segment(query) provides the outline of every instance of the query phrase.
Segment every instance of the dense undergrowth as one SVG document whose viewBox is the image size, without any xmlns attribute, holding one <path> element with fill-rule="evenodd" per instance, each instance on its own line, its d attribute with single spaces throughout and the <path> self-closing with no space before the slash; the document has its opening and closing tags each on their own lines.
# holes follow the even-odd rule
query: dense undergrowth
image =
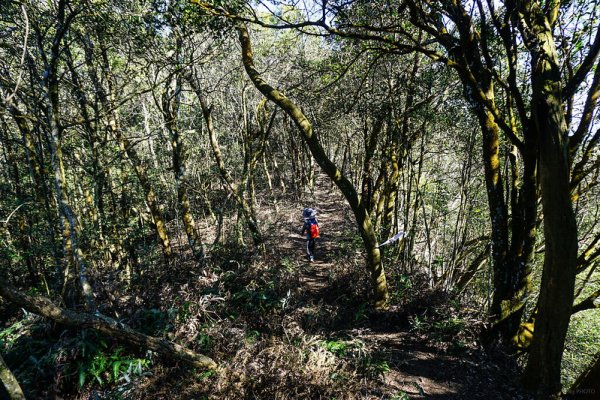
<svg viewBox="0 0 600 400">
<path fill-rule="evenodd" d="M 369 286 L 360 255 L 360 245 L 347 220 L 322 238 L 321 260 L 314 264 L 305 263 L 302 254 L 302 240 L 289 235 L 294 223 L 268 227 L 272 233 L 262 254 L 232 244 L 215 248 L 203 263 L 183 257 L 168 265 L 159 260 L 147 264 L 128 281 L 113 271 L 97 271 L 93 281 L 101 311 L 144 333 L 169 339 L 212 357 L 220 364 L 216 371 L 191 370 L 184 366 L 165 363 L 144 349 L 129 349 L 93 331 L 67 329 L 3 304 L 2 312 L 8 321 L 0 332 L 0 343 L 7 362 L 21 383 L 28 398 L 119 399 L 239 399 L 244 398 L 287 399 L 418 398 L 436 395 L 442 398 L 460 398 L 470 393 L 475 398 L 502 390 L 511 396 L 519 390 L 502 388 L 508 383 L 513 388 L 514 366 L 504 359 L 492 361 L 481 349 L 478 343 L 481 315 L 442 292 L 428 289 L 424 279 L 407 275 L 388 266 L 393 304 L 389 311 L 376 312 L 371 309 Z M 317 277 L 310 284 L 305 277 Z"/>
<path fill-rule="evenodd" d="M 148 266 L 129 281 L 110 271 L 98 272 L 94 279 L 101 311 L 144 333 L 171 339 L 217 360 L 221 366 L 215 371 L 190 370 L 186 366 L 165 364 L 143 349 L 128 349 L 91 330 L 78 331 L 58 326 L 33 315 L 3 307 L 2 313 L 9 318 L 0 334 L 1 345 L 6 358 L 29 398 L 156 399 L 202 398 L 219 399 L 262 398 L 266 399 L 367 398 L 399 399 L 424 396 L 434 390 L 414 377 L 407 379 L 404 386 L 393 385 L 388 377 L 401 371 L 412 351 L 440 352 L 450 357 L 483 357 L 477 345 L 477 316 L 462 312 L 458 300 L 450 301 L 447 295 L 427 289 L 423 281 L 390 269 L 393 305 L 387 313 L 371 311 L 367 281 L 352 228 L 349 224 L 337 234 L 343 237 L 323 237 L 322 263 L 310 264 L 303 261 L 301 240 L 288 251 L 278 246 L 280 231 L 268 239 L 265 255 L 243 250 L 233 244 L 214 249 L 204 264 L 183 257 L 169 265 L 159 262 Z M 381 343 L 381 339 L 397 338 L 398 333 L 404 334 L 402 351 Z M 304 283 L 302 277 L 320 274 L 321 285 L 313 287 Z"/>
<path fill-rule="evenodd" d="M 407 302 L 408 315 L 400 305 L 388 313 L 373 313 L 368 306 L 362 270 L 356 264 L 351 268 L 341 262 L 330 274 L 330 281 L 325 293 L 306 298 L 298 288 L 299 274 L 309 265 L 294 265 L 285 259 L 270 263 L 245 255 L 237 254 L 241 261 L 230 258 L 231 254 L 221 253 L 206 267 L 190 268 L 193 264 L 182 263 L 169 269 L 170 282 L 156 288 L 148 285 L 159 277 L 146 273 L 128 287 L 115 282 L 107 283 L 104 293 L 113 293 L 102 302 L 112 314 L 119 315 L 122 321 L 145 333 L 169 338 L 211 356 L 221 364 L 217 371 L 188 371 L 184 366 L 160 364 L 151 353 L 127 349 L 92 331 L 73 331 L 48 323 L 36 316 L 14 313 L 11 325 L 0 334 L 6 357 L 30 398 L 50 398 L 58 395 L 71 398 L 404 398 L 405 391 L 390 392 L 385 382 L 385 376 L 402 362 L 386 353 L 386 348 L 364 339 L 372 329 L 384 332 L 406 331 L 417 348 L 428 344 L 443 352 L 457 355 L 474 351 L 474 333 L 466 329 L 468 323 L 452 308 L 426 308 L 439 293 L 420 295 L 416 305 Z M 418 295 L 420 288 L 414 287 L 406 298 Z M 413 386 L 417 394 L 425 391 L 414 381 Z M 127 289 L 128 297 L 118 296 Z"/>
</svg>

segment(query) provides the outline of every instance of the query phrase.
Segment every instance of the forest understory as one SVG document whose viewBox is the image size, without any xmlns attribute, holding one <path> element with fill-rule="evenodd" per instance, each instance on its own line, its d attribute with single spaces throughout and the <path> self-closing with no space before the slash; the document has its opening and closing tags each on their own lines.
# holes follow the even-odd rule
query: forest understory
<svg viewBox="0 0 600 400">
<path fill-rule="evenodd" d="M 180 239 L 175 252 L 180 255 L 169 266 L 160 261 L 141 266 L 129 283 L 123 270 L 100 271 L 91 278 L 100 311 L 144 333 L 167 338 L 214 359 L 219 364 L 216 370 L 199 370 L 174 362 L 163 362 L 141 348 L 136 351 L 91 330 L 72 330 L 3 304 L 0 314 L 6 322 L 1 338 L 8 350 L 4 358 L 21 382 L 27 398 L 102 399 L 362 399 L 527 399 L 531 397 L 518 386 L 518 365 L 499 351 L 485 352 L 479 340 L 481 313 L 458 300 L 450 301 L 447 294 L 428 288 L 424 280 L 392 279 L 393 304 L 387 311 L 374 311 L 370 305 L 369 285 L 364 272 L 364 257 L 348 207 L 325 176 L 320 175 L 315 190 L 302 196 L 304 202 L 293 201 L 295 196 L 285 196 L 260 205 L 260 218 L 267 233 L 264 253 L 237 250 L 233 243 L 211 251 L 203 266 L 187 252 L 183 234 L 170 225 L 171 237 Z M 322 235 L 317 244 L 315 263 L 307 262 L 304 237 L 299 235 L 302 208 L 308 204 L 317 206 Z M 215 232 L 207 229 L 202 236 L 210 244 Z M 390 277 L 401 273 L 390 266 Z M 209 221 L 199 221 L 198 226 L 208 225 Z"/>
</svg>

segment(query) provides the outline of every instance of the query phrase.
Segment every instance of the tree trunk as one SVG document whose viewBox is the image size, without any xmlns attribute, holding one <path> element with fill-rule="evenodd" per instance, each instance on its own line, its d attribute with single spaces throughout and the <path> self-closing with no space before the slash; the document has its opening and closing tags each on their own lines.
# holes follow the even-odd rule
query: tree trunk
<svg viewBox="0 0 600 400">
<path fill-rule="evenodd" d="M 239 38 L 242 48 L 242 57 L 245 69 L 252 82 L 261 93 L 280 107 L 290 116 L 298 128 L 316 161 L 323 170 L 338 187 L 348 202 L 355 216 L 366 253 L 367 261 L 367 268 L 370 273 L 375 299 L 375 306 L 378 310 L 387 308 L 389 298 L 386 279 L 377 242 L 377 238 L 366 207 L 360 200 L 355 188 L 348 179 L 327 156 L 318 138 L 314 133 L 312 125 L 299 107 L 282 93 L 267 83 L 255 68 L 249 35 L 246 27 L 238 27 Z"/>
<path fill-rule="evenodd" d="M 53 212 L 50 205 L 49 192 L 46 181 L 43 177 L 44 168 L 38 161 L 38 152 L 33 142 L 34 135 L 27 121 L 28 117 L 24 114 L 13 104 L 8 104 L 7 107 L 21 134 L 23 144 L 26 150 L 29 173 L 34 186 L 35 199 L 38 204 L 44 206 L 44 215 L 48 228 L 48 239 L 52 246 L 52 251 L 57 267 L 62 265 L 61 251 L 56 239 L 59 235 L 57 225 L 54 221 Z M 42 267 L 42 279 L 46 280 L 45 268 Z"/>
<path fill-rule="evenodd" d="M 40 283 L 38 272 L 34 267 L 34 263 L 32 251 L 32 242 L 28 231 L 30 224 L 22 212 L 17 217 L 17 225 L 19 232 L 17 242 L 19 246 L 19 251 L 25 261 L 29 275 L 32 286 Z M 7 136 L 1 135 L 0 141 L 5 149 L 7 162 L 9 166 L 9 173 L 13 182 L 14 191 L 19 204 L 25 204 L 27 201 L 23 188 L 20 172 L 15 150 L 11 143 L 12 138 L 8 137 L 8 131 L 4 130 Z"/>
<path fill-rule="evenodd" d="M 108 125 L 109 130 L 118 141 L 122 151 L 126 154 L 133 167 L 144 193 L 146 202 L 152 216 L 153 224 L 163 252 L 166 261 L 170 260 L 173 254 L 171 245 L 166 228 L 166 226 L 158 200 L 147 173 L 146 168 L 134 147 L 124 135 L 119 125 L 118 112 L 114 99 L 114 86 L 112 74 L 106 48 L 102 47 L 102 67 L 108 80 L 108 92 L 105 91 L 96 77 L 92 76 L 96 88 L 100 93 L 100 99 L 106 109 L 110 111 Z"/>
<path fill-rule="evenodd" d="M 525 386 L 536 391 L 541 398 L 558 394 L 561 388 L 560 371 L 565 339 L 573 306 L 575 275 L 577 259 L 577 226 L 571 202 L 567 128 L 562 103 L 561 68 L 552 33 L 551 23 L 537 5 L 522 10 L 529 26 L 521 28 L 532 56 L 532 116 L 539 139 L 539 156 L 543 211 L 544 215 L 545 256 L 538 304 L 539 312 L 535 322 L 535 332 L 524 377 Z"/>
<path fill-rule="evenodd" d="M 83 258 L 83 253 L 78 244 L 81 229 L 69 203 L 66 191 L 65 172 L 63 162 L 61 142 L 63 131 L 60 122 L 59 104 L 60 105 L 58 71 L 60 52 L 60 45 L 68 29 L 74 14 L 66 15 L 66 1 L 60 1 L 58 5 L 56 29 L 51 48 L 49 60 L 44 73 L 44 87 L 46 91 L 47 103 L 47 113 L 49 117 L 49 140 L 51 152 L 51 163 L 54 175 L 55 193 L 61 222 L 65 255 L 78 268 L 80 288 L 88 311 L 94 311 L 95 307 L 92 288 L 87 278 L 87 266 Z M 65 280 L 63 288 L 63 296 L 69 274 L 68 269 L 68 261 L 65 268 Z M 41 53 L 45 50 L 40 48 Z"/>
<path fill-rule="evenodd" d="M 85 196 L 89 211 L 88 216 L 93 225 L 94 230 L 94 234 L 91 239 L 90 247 L 98 250 L 106 248 L 106 243 L 104 239 L 103 218 L 103 194 L 105 182 L 105 169 L 101 162 L 99 150 L 99 145 L 102 141 L 97 134 L 97 123 L 95 122 L 98 117 L 98 110 L 95 103 L 90 104 L 87 100 L 79 73 L 75 65 L 69 46 L 67 45 L 64 49 L 66 57 L 66 63 L 71 75 L 73 82 L 74 95 L 77 100 L 81 115 L 83 118 L 84 136 L 89 147 L 91 155 L 91 161 L 92 175 L 94 178 L 94 197 L 92 197 L 87 190 Z M 95 113 L 90 116 L 90 110 Z"/>
<path fill-rule="evenodd" d="M 199 260 L 205 257 L 202 243 L 196 229 L 196 224 L 191 209 L 190 203 L 187 192 L 187 179 L 186 162 L 187 156 L 183 137 L 178 125 L 178 119 L 181 91 L 181 77 L 176 77 L 175 93 L 169 93 L 169 81 L 165 86 L 165 90 L 163 94 L 162 109 L 166 127 L 170 135 L 170 140 L 172 151 L 172 162 L 177 190 L 177 196 L 180 210 L 185 232 L 188 239 L 188 243 L 194 256 Z"/>
<path fill-rule="evenodd" d="M 192 351 L 175 343 L 140 333 L 113 319 L 102 315 L 98 313 L 94 314 L 81 313 L 56 306 L 47 298 L 40 296 L 33 296 L 22 293 L 4 281 L 0 281 L 0 296 L 17 306 L 30 312 L 50 319 L 58 323 L 78 329 L 90 328 L 103 333 L 115 340 L 125 343 L 130 346 L 152 350 L 167 359 L 184 362 L 192 367 L 213 369 L 217 367 L 216 363 L 210 358 Z"/>
<path fill-rule="evenodd" d="M 535 182 L 532 188 L 524 178 L 523 186 L 528 185 L 523 202 L 513 204 L 518 208 L 512 210 L 513 217 L 523 214 L 527 219 L 525 223 L 513 219 L 512 232 L 509 231 L 509 209 L 504 196 L 504 186 L 500 160 L 500 127 L 510 140 L 519 143 L 522 157 L 535 166 L 535 147 L 530 151 L 535 143 L 535 139 L 525 137 L 527 143 L 523 144 L 516 134 L 516 125 L 513 121 L 507 122 L 502 119 L 495 103 L 494 77 L 488 64 L 486 33 L 476 34 L 485 24 L 479 25 L 464 2 L 444 2 L 441 7 L 445 10 L 433 18 L 415 2 L 409 2 L 414 22 L 418 27 L 424 24 L 420 18 L 431 21 L 426 27 L 429 32 L 433 31 L 435 36 L 447 51 L 461 80 L 467 101 L 471 104 L 478 119 L 483 136 L 482 149 L 491 228 L 493 283 L 493 295 L 490 317 L 495 326 L 489 333 L 490 339 L 496 339 L 497 333 L 508 342 L 517 331 L 530 290 L 530 263 L 535 235 L 534 229 L 536 208 L 529 203 L 532 199 L 536 200 Z M 456 24 L 458 36 L 449 35 L 442 20 L 449 17 Z M 521 97 L 517 87 L 510 87 L 508 93 L 509 101 L 513 101 L 512 96 Z M 521 120 L 522 129 L 528 130 L 528 121 Z M 534 177 L 535 170 L 526 172 Z"/>
<path fill-rule="evenodd" d="M 26 399 L 22 390 L 17 380 L 8 367 L 0 354 L 0 381 L 3 385 L 5 390 L 8 395 L 8 400 L 24 400 Z M 2 395 L 2 390 L 0 390 L 0 395 Z"/>
<path fill-rule="evenodd" d="M 199 99 L 209 138 L 210 143 L 219 171 L 227 189 L 237 202 L 240 211 L 246 220 L 254 245 L 260 248 L 262 246 L 264 239 L 252 206 L 244 196 L 244 190 L 245 188 L 243 184 L 236 183 L 227 170 L 220 148 L 214 127 L 212 116 L 212 109 L 208 104 L 200 87 L 192 76 L 187 76 L 188 81 Z"/>
</svg>

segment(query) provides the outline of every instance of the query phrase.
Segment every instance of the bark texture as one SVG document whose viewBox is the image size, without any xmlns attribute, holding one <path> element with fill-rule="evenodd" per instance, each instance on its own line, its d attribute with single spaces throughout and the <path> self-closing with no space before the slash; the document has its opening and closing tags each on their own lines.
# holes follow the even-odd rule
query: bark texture
<svg viewBox="0 0 600 400">
<path fill-rule="evenodd" d="M 226 168 L 224 157 L 223 157 L 215 130 L 212 115 L 212 109 L 209 105 L 201 88 L 193 76 L 187 76 L 188 82 L 198 97 L 201 107 L 206 126 L 213 155 L 223 181 L 229 192 L 234 198 L 238 205 L 239 209 L 245 218 L 255 246 L 261 248 L 264 241 L 263 235 L 259 227 L 259 223 L 256 217 L 256 214 L 252 207 L 252 203 L 248 201 L 244 195 L 245 188 L 244 179 L 242 184 L 235 181 Z"/>
<path fill-rule="evenodd" d="M 535 323 L 535 332 L 524 377 L 525 385 L 536 391 L 541 398 L 557 395 L 561 388 L 560 372 L 565 340 L 573 305 L 577 257 L 577 225 L 571 202 L 569 159 L 567 131 L 562 98 L 561 67 L 552 32 L 553 16 L 544 13 L 537 2 L 524 2 L 519 9 L 520 17 L 520 27 L 532 57 L 532 117 L 539 140 L 539 156 L 544 222 L 545 254 L 538 307 L 539 311 Z"/>
<path fill-rule="evenodd" d="M 567 398 L 580 399 L 597 399 L 600 394 L 600 354 L 597 354 L 594 360 L 582 374 L 577 379 L 573 385 L 572 385 L 567 394 Z"/>
<path fill-rule="evenodd" d="M 5 390 L 8 395 L 8 400 L 25 400 L 26 398 L 17 380 L 8 367 L 0 354 L 0 381 L 3 385 Z M 0 395 L 2 395 L 2 391 L 0 389 Z"/>
</svg>

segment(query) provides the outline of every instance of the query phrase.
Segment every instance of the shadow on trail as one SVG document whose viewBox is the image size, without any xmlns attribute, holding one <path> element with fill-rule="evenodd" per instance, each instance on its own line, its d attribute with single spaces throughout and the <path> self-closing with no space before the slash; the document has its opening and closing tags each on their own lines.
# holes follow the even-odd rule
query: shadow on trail
<svg viewBox="0 0 600 400">
<path fill-rule="evenodd" d="M 380 392 L 380 398 L 476 399 L 529 399 L 515 385 L 514 366 L 503 368 L 494 363 L 475 343 L 464 344 L 446 332 L 441 338 L 429 328 L 415 329 L 414 321 L 448 300 L 439 292 L 422 292 L 409 301 L 385 311 L 372 311 L 371 306 L 371 287 L 355 225 L 346 203 L 330 192 L 323 190 L 324 181 L 318 179 L 314 197 L 322 233 L 316 244 L 316 262 L 308 262 L 305 247 L 305 238 L 299 234 L 302 222 L 299 215 L 280 222 L 271 239 L 272 259 L 260 278 L 266 286 L 255 285 L 248 296 L 240 298 L 239 307 L 249 313 L 259 309 L 252 323 L 258 330 L 282 337 L 287 335 L 285 324 L 291 321 L 298 325 L 304 335 L 335 344 L 340 343 L 354 350 L 336 355 L 352 366 L 361 375 L 377 381 L 363 397 L 370 398 Z M 276 304 L 261 300 L 261 295 L 266 293 L 284 301 Z M 278 315 L 279 325 L 264 316 L 268 311 Z M 268 282 L 275 282 L 274 286 L 268 286 Z"/>
</svg>

